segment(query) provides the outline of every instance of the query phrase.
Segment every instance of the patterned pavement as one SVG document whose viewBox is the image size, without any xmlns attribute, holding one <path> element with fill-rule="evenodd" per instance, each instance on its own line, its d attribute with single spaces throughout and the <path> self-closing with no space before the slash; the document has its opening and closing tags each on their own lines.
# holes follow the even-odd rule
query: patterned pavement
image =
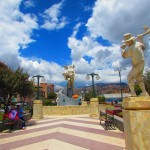
<svg viewBox="0 0 150 150">
<path fill-rule="evenodd" d="M 104 130 L 104 129 L 100 124 L 99 126 L 99 122 L 98 118 L 94 119 L 90 118 L 86 115 L 78 116 L 48 116 L 43 119 L 39 120 L 35 120 L 31 119 L 31 120 L 27 122 L 27 129 L 25 130 L 18 130 L 11 133 L 0 133 L 0 150 L 102 150 L 124 150 L 125 148 L 125 140 L 124 133 L 118 130 Z"/>
</svg>

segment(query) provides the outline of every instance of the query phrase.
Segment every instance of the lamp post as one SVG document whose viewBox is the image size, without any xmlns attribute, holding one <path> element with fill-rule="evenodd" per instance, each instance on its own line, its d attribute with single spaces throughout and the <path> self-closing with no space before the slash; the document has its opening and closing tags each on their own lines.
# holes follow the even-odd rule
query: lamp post
<svg viewBox="0 0 150 150">
<path fill-rule="evenodd" d="M 82 97 L 82 99 L 85 99 L 86 94 L 90 93 L 89 92 L 89 91 L 85 89 L 80 92 L 80 93 Z"/>
<path fill-rule="evenodd" d="M 92 93 L 93 97 L 97 96 L 96 95 L 95 93 L 94 82 L 94 76 L 96 76 L 96 79 L 99 80 L 100 79 L 99 75 L 94 73 L 89 73 L 91 74 L 87 74 L 86 79 L 89 80 L 91 75 L 92 79 L 92 90 L 93 88 Z"/>
<path fill-rule="evenodd" d="M 99 97 L 100 93 L 100 89 L 102 89 L 102 88 L 101 84 L 96 84 L 97 90 L 97 94 Z M 101 93 L 102 93 L 102 92 L 101 91 Z"/>
<path fill-rule="evenodd" d="M 84 91 L 79 92 L 81 93 L 82 99 L 84 98 Z"/>
<path fill-rule="evenodd" d="M 39 101 L 39 82 L 40 78 L 44 78 L 44 76 L 38 75 L 34 76 L 33 77 L 33 78 L 37 78 L 37 98 Z"/>
<path fill-rule="evenodd" d="M 123 99 L 123 96 L 121 83 L 121 71 L 126 70 L 124 67 L 124 69 L 120 69 L 118 68 L 114 71 L 118 71 L 120 80 L 120 89 L 121 95 L 121 99 Z"/>
</svg>

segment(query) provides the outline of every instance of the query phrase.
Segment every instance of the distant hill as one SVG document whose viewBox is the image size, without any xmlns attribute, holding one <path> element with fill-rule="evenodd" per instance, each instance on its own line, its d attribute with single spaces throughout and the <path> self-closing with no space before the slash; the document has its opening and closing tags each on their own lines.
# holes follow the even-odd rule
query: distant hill
<svg viewBox="0 0 150 150">
<path fill-rule="evenodd" d="M 120 91 L 120 83 L 96 83 L 94 87 L 96 92 L 98 95 L 103 94 L 118 93 L 120 93 L 121 89 Z M 84 87 L 86 86 L 75 87 L 75 88 L 74 92 L 77 93 L 78 93 L 83 90 L 84 91 L 89 90 L 87 91 L 92 91 L 92 85 L 88 86 Z M 123 93 L 127 93 L 129 92 L 129 88 L 127 83 L 122 82 L 121 84 L 122 90 Z"/>
</svg>

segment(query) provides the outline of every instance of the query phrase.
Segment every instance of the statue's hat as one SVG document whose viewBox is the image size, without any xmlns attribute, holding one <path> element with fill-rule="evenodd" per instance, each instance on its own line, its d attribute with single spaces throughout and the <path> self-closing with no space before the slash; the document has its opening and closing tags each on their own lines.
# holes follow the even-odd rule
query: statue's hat
<svg viewBox="0 0 150 150">
<path fill-rule="evenodd" d="M 131 40 L 135 39 L 135 37 L 133 37 L 131 33 L 126 33 L 128 34 L 124 34 L 124 40 L 121 42 L 127 42 Z"/>
</svg>

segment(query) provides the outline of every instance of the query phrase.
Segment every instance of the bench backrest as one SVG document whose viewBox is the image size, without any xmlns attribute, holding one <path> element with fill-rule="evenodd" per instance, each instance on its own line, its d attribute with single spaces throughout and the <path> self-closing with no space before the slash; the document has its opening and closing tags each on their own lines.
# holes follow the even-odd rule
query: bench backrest
<svg viewBox="0 0 150 150">
<path fill-rule="evenodd" d="M 108 120 L 112 120 L 113 121 L 114 120 L 114 116 L 110 114 L 107 114 L 107 118 Z"/>
<path fill-rule="evenodd" d="M 100 116 L 102 117 L 106 117 L 106 113 L 105 113 L 101 111 L 100 112 Z"/>
</svg>

